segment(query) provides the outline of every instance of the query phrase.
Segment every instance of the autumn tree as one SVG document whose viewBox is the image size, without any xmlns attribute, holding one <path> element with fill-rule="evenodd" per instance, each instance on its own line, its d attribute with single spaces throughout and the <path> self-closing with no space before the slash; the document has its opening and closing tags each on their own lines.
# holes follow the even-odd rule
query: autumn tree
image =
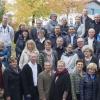
<svg viewBox="0 0 100 100">
<path fill-rule="evenodd" d="M 0 22 L 1 22 L 3 14 L 4 14 L 5 8 L 4 9 L 5 5 L 4 7 L 4 2 L 1 0 L 0 1 Z"/>
<path fill-rule="evenodd" d="M 28 23 L 30 20 L 31 19 L 41 17 L 47 17 L 50 13 L 55 12 L 59 14 L 65 13 L 67 15 L 72 11 L 76 9 L 76 11 L 80 12 L 81 10 L 84 6 L 81 1 L 81 0 L 80 1 L 72 0 L 16 0 L 16 3 L 12 4 L 14 5 L 9 4 L 9 6 L 7 3 L 6 7 L 6 11 L 8 11 L 12 10 L 14 12 L 14 16 L 17 23 L 24 22 Z"/>
</svg>

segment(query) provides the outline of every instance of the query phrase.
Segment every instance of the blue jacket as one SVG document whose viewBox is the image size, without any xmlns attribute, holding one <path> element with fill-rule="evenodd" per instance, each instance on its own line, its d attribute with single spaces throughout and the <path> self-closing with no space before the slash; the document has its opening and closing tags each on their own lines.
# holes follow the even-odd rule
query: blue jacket
<svg viewBox="0 0 100 100">
<path fill-rule="evenodd" d="M 5 58 L 1 61 L 2 63 L 2 65 L 3 63 L 5 67 L 8 67 L 8 58 L 10 54 L 9 53 L 8 49 L 6 48 L 2 49 L 4 50 L 0 50 L 0 57 L 4 57 Z"/>
<path fill-rule="evenodd" d="M 92 79 L 91 76 L 89 74 L 85 74 L 87 75 L 84 75 L 83 79 L 80 84 L 80 95 L 81 99 L 79 100 L 96 100 L 97 94 L 97 80 L 96 75 L 93 75 Z"/>
</svg>

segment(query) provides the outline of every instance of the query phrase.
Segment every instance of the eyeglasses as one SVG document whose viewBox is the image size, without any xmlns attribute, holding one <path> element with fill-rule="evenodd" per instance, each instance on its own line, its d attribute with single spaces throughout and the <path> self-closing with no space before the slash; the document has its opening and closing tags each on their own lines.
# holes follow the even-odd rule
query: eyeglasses
<svg viewBox="0 0 100 100">
<path fill-rule="evenodd" d="M 79 41 L 76 43 L 83 43 L 85 41 Z"/>
<path fill-rule="evenodd" d="M 83 51 L 86 52 L 91 52 L 89 51 Z"/>
</svg>

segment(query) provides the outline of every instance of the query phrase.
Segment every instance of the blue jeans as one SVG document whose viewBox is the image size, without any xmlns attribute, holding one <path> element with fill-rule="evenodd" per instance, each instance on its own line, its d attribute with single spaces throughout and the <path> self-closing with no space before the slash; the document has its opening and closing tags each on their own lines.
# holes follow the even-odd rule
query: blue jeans
<svg viewBox="0 0 100 100">
<path fill-rule="evenodd" d="M 11 46 L 8 46 L 6 47 L 9 53 L 8 59 L 9 58 L 11 57 Z"/>
</svg>

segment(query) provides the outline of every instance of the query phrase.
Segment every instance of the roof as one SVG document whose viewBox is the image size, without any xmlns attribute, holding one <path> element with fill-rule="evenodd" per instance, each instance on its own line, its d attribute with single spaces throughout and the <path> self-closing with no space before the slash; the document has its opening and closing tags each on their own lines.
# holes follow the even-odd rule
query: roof
<svg viewBox="0 0 100 100">
<path fill-rule="evenodd" d="M 100 5 L 100 1 L 94 0 L 92 0 L 87 3 L 89 3 L 93 2 L 99 5 Z"/>
</svg>

